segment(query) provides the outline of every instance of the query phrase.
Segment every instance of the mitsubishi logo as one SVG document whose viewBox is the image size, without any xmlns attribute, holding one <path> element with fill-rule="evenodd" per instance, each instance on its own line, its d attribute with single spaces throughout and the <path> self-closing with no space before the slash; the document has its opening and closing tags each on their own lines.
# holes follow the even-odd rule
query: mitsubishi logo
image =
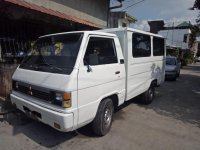
<svg viewBox="0 0 200 150">
<path fill-rule="evenodd" d="M 32 87 L 30 85 L 29 89 L 28 94 L 32 96 L 33 95 L 32 91 Z"/>
</svg>

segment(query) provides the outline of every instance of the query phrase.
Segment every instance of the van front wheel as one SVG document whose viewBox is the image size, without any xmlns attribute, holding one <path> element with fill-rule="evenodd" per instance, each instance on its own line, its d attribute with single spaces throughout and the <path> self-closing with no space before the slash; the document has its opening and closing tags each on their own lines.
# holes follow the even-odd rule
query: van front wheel
<svg viewBox="0 0 200 150">
<path fill-rule="evenodd" d="M 108 133 L 110 129 L 112 124 L 114 108 L 112 100 L 108 98 L 108 99 L 103 100 L 100 104 L 95 118 L 92 125 L 93 125 L 93 130 L 95 134 L 99 136 L 103 136 L 107 134 Z"/>
<path fill-rule="evenodd" d="M 146 92 L 145 92 L 141 95 L 142 101 L 144 104 L 150 104 L 153 100 L 155 96 L 155 85 L 156 84 L 152 83 Z"/>
</svg>

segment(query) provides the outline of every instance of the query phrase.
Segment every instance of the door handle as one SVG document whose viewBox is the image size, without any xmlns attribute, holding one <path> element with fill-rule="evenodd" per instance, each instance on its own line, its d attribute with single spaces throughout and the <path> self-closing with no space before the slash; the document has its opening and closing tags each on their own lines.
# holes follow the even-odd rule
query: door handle
<svg viewBox="0 0 200 150">
<path fill-rule="evenodd" d="M 120 71 L 116 71 L 115 74 L 120 74 Z"/>
</svg>

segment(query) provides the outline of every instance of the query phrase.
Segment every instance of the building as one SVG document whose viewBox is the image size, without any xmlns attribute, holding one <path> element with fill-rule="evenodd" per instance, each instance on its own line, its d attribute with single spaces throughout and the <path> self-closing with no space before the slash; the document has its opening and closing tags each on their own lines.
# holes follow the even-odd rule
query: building
<svg viewBox="0 0 200 150">
<path fill-rule="evenodd" d="M 120 12 L 110 12 L 109 21 L 109 27 L 112 28 L 127 27 L 129 27 L 131 23 L 135 23 L 137 21 L 136 18 L 123 11 L 118 11 Z"/>
<path fill-rule="evenodd" d="M 109 1 L 107 0 L 96 1 L 92 0 L 75 0 L 71 1 L 57 0 L 0 0 L 0 40 L 1 56 L 0 60 L 4 60 L 6 61 L 13 56 L 17 56 L 20 51 L 27 51 L 32 43 L 37 37 L 42 35 L 51 33 L 78 30 L 98 29 L 107 27 L 107 22 L 109 7 Z"/>
<path fill-rule="evenodd" d="M 191 26 L 192 26 L 190 22 L 181 22 L 183 23 L 178 23 L 178 25 L 175 25 L 175 23 L 172 23 L 172 25 L 165 26 L 164 28 L 165 29 L 160 31 L 157 33 L 163 36 L 166 37 L 167 46 L 172 47 L 179 48 L 177 49 L 185 50 L 190 49 L 189 40 L 191 32 Z"/>
<path fill-rule="evenodd" d="M 156 20 L 152 21 L 148 21 L 148 23 L 150 27 L 150 32 L 153 33 L 158 34 L 158 30 L 159 31 L 164 29 L 164 21 L 162 20 Z"/>
<path fill-rule="evenodd" d="M 60 32 L 64 32 L 78 30 L 91 30 L 105 28 L 107 27 L 108 13 L 110 10 L 110 0 L 93 1 L 95 0 L 0 0 L 0 86 L 0 97 L 5 97 L 9 94 L 11 87 L 11 78 L 12 74 L 16 67 L 15 63 L 20 62 L 23 57 L 27 52 L 30 48 L 33 43 L 39 36 L 52 33 Z"/>
<path fill-rule="evenodd" d="M 189 39 L 191 32 L 190 27 L 191 29 L 191 25 L 192 26 L 190 22 L 180 22 L 165 24 L 163 20 L 158 20 L 160 21 L 150 21 L 148 22 L 150 26 L 150 31 L 153 33 L 159 34 L 166 38 L 166 43 L 169 48 L 177 48 L 182 50 L 186 50 L 190 48 L 189 43 Z"/>
</svg>

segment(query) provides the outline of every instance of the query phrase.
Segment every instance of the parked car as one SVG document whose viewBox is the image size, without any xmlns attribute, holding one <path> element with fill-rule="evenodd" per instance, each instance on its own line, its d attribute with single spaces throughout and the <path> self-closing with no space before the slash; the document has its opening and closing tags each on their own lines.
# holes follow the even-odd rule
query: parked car
<svg viewBox="0 0 200 150">
<path fill-rule="evenodd" d="M 171 79 L 175 81 L 180 75 L 181 62 L 177 60 L 177 58 L 173 56 L 167 56 L 166 59 L 165 74 L 166 79 Z"/>
<path fill-rule="evenodd" d="M 197 57 L 197 61 L 200 62 L 200 57 Z"/>
<path fill-rule="evenodd" d="M 147 104 L 151 103 L 154 97 L 155 91 L 155 87 L 163 83 L 165 78 L 164 74 L 165 46 L 165 40 L 162 36 L 128 28 L 122 28 L 120 29 L 111 29 L 104 31 L 86 31 L 63 33 L 48 35 L 39 38 L 30 54 L 25 57 L 21 64 L 16 70 L 13 76 L 13 88 L 11 96 L 11 100 L 18 108 L 29 116 L 51 126 L 60 131 L 66 132 L 75 130 L 87 124 L 92 123 L 93 132 L 102 137 L 110 130 L 112 123 L 114 109 L 136 96 L 141 95 L 141 100 Z"/>
</svg>

